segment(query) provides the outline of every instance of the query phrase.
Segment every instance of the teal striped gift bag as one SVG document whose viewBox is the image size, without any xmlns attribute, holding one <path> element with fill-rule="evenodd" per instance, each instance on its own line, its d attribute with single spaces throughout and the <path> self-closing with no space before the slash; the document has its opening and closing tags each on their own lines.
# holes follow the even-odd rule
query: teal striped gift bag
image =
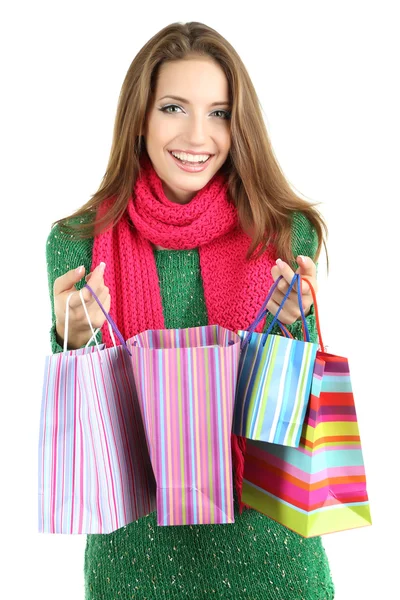
<svg viewBox="0 0 400 600">
<path fill-rule="evenodd" d="M 233 424 L 233 433 L 251 439 L 294 447 L 299 447 L 302 428 L 310 395 L 312 376 L 318 344 L 311 342 L 302 305 L 301 288 L 301 277 L 295 274 L 275 316 L 265 333 L 256 333 L 255 329 L 268 312 L 266 307 L 281 278 L 274 283 L 253 324 L 245 331 L 238 331 L 241 341 L 241 353 L 238 374 Z M 304 341 L 294 339 L 285 327 L 280 323 L 283 335 L 274 335 L 270 333 L 287 298 L 296 284 L 299 304 L 302 317 Z"/>
<path fill-rule="evenodd" d="M 152 465 L 157 485 L 157 525 L 170 526 L 200 524 L 226 524 L 234 522 L 231 440 L 232 420 L 240 350 L 240 338 L 236 333 L 216 324 L 191 328 L 147 330 L 127 340 L 132 356 L 133 371 Z"/>
</svg>

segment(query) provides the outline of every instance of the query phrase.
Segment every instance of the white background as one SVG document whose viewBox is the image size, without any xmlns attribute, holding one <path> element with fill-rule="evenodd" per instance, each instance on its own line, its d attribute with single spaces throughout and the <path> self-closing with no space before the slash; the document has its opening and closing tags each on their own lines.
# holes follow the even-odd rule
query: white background
<svg viewBox="0 0 400 600">
<path fill-rule="evenodd" d="M 399 25 L 396 2 L 314 1 L 242 3 L 220 2 L 183 3 L 91 2 L 14 2 L 1 19 L 2 92 L 1 97 L 2 194 L 1 203 L 2 336 L 1 385 L 1 565 L 0 594 L 2 598 L 83 599 L 83 565 L 85 536 L 37 534 L 37 441 L 44 358 L 49 352 L 50 307 L 44 246 L 53 221 L 78 209 L 97 189 L 106 167 L 119 91 L 129 65 L 143 44 L 164 26 L 175 21 L 201 21 L 220 31 L 241 55 L 257 90 L 276 156 L 292 186 L 308 199 L 319 201 L 330 230 L 329 243 L 331 270 L 327 278 L 321 265 L 319 302 L 325 341 L 331 352 L 349 357 L 366 467 L 374 526 L 324 536 L 337 591 L 336 600 L 363 598 L 398 598 L 398 445 L 395 437 L 398 429 L 398 291 L 399 187 Z"/>
</svg>

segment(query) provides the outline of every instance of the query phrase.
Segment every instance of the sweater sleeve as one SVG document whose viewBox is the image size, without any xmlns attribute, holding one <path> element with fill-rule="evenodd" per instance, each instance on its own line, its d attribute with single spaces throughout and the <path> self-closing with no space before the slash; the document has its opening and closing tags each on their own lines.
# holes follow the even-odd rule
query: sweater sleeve
<svg viewBox="0 0 400 600">
<path fill-rule="evenodd" d="M 63 352 L 63 347 L 57 343 L 56 334 L 56 321 L 54 309 L 54 280 L 68 271 L 83 265 L 85 266 L 85 275 L 90 272 L 92 258 L 93 238 L 85 240 L 73 240 L 71 235 L 62 234 L 57 223 L 51 230 L 46 241 L 46 255 L 48 282 L 48 288 L 51 306 L 51 318 L 52 322 L 50 330 L 50 337 L 51 353 Z M 78 290 L 82 288 L 86 283 L 84 277 L 75 285 Z M 97 343 L 101 343 L 101 330 L 96 334 Z M 94 345 L 95 341 L 93 338 L 89 345 Z"/>
<path fill-rule="evenodd" d="M 308 219 L 303 213 L 296 212 L 293 214 L 292 235 L 292 243 L 293 253 L 296 258 L 299 255 L 308 256 L 314 260 L 318 244 L 318 239 L 316 231 Z M 312 304 L 310 312 L 306 319 L 311 341 L 316 343 L 318 339 L 314 309 Z M 302 325 L 301 319 L 294 323 L 286 326 L 295 339 L 303 340 Z M 277 335 L 282 333 L 279 327 L 276 323 L 270 333 Z M 267 317 L 264 329 L 266 331 L 274 316 L 270 314 Z M 298 267 L 297 262 L 292 267 L 295 271 Z"/>
</svg>

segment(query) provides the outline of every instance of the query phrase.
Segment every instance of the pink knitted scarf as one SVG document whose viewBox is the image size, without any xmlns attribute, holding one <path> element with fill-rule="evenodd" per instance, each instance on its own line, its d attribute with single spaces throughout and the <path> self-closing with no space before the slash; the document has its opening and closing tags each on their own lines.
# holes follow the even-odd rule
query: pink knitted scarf
<svg viewBox="0 0 400 600">
<path fill-rule="evenodd" d="M 106 264 L 104 280 L 111 293 L 111 314 L 125 340 L 144 330 L 165 328 L 161 294 L 152 243 L 168 249 L 181 250 L 198 248 L 203 289 L 209 324 L 217 324 L 234 331 L 247 328 L 254 320 L 273 282 L 271 270 L 276 258 L 275 251 L 272 245 L 258 260 L 245 261 L 251 239 L 239 227 L 236 208 L 230 200 L 226 178 L 219 172 L 198 192 L 188 204 L 182 205 L 169 200 L 164 193 L 162 182 L 145 153 L 141 158 L 141 170 L 125 213 L 115 226 L 94 236 L 91 271 L 103 260 Z M 240 497 L 243 466 L 244 439 L 232 435 L 233 462 L 236 475 L 236 486 Z M 102 329 L 102 338 L 107 347 L 113 346 L 106 321 Z M 102 204 L 99 214 L 104 214 L 112 202 L 112 198 Z M 263 319 L 255 331 L 261 331 L 265 322 Z"/>
</svg>

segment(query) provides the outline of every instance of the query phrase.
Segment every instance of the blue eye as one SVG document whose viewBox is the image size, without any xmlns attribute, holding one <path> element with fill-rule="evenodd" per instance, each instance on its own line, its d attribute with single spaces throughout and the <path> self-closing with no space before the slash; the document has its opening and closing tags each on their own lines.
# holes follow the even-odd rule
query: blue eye
<svg viewBox="0 0 400 600">
<path fill-rule="evenodd" d="M 173 108 L 178 108 L 179 110 L 183 110 L 179 106 L 174 104 L 170 104 L 163 107 L 159 108 L 160 111 L 169 114 L 174 114 L 175 111 L 170 112 L 168 109 Z M 229 111 L 221 110 L 215 110 L 214 113 L 222 113 L 224 117 L 217 117 L 219 118 L 228 119 L 231 117 L 231 113 Z"/>
</svg>

